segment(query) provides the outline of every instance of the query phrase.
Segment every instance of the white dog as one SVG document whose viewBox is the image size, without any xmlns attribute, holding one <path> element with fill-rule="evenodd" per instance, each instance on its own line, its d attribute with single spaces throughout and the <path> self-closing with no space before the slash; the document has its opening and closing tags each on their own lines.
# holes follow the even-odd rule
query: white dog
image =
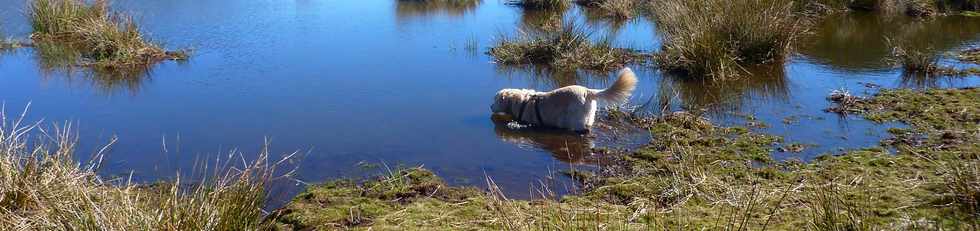
<svg viewBox="0 0 980 231">
<path fill-rule="evenodd" d="M 631 69 L 625 68 L 618 73 L 618 78 L 612 86 L 603 90 L 591 89 L 576 85 L 559 88 L 548 92 L 539 92 L 528 89 L 503 89 L 496 94 L 491 110 L 496 115 L 503 115 L 510 116 L 513 120 L 532 125 L 566 129 L 578 132 L 588 132 L 594 123 L 597 109 L 597 100 L 612 104 L 617 104 L 625 102 L 635 89 L 637 78 Z"/>
</svg>

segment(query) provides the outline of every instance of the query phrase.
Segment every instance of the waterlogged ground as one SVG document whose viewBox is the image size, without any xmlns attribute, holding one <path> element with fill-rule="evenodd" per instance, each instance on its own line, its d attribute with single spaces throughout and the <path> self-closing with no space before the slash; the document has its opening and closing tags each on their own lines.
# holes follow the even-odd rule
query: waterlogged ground
<svg viewBox="0 0 980 231">
<path fill-rule="evenodd" d="M 554 18 L 591 26 L 596 37 L 609 36 L 622 46 L 649 51 L 659 47 L 655 23 L 645 18 L 620 23 L 595 18 L 575 7 L 564 13 L 528 12 L 492 0 L 464 6 L 429 5 L 396 0 L 334 1 L 190 1 L 116 1 L 113 7 L 136 16 L 149 36 L 171 48 L 193 48 L 191 60 L 159 64 L 137 78 L 121 78 L 50 66 L 31 49 L 21 49 L 0 55 L 0 97 L 8 111 L 18 111 L 30 103 L 30 117 L 50 122 L 75 121 L 84 153 L 93 152 L 113 136 L 119 137 L 101 171 L 107 175 L 128 175 L 145 182 L 194 171 L 196 163 L 221 157 L 235 147 L 249 154 L 259 150 L 266 136 L 271 140 L 273 153 L 301 152 L 297 180 L 316 183 L 333 178 L 378 173 L 378 168 L 364 168 L 365 164 L 423 165 L 454 185 L 482 185 L 488 175 L 513 197 L 527 197 L 529 187 L 572 165 L 589 165 L 603 159 L 591 153 L 590 147 L 630 148 L 649 142 L 649 135 L 637 130 L 601 127 L 592 137 L 511 130 L 490 121 L 489 108 L 493 94 L 501 88 L 530 88 L 545 90 L 574 83 L 600 89 L 610 83 L 613 74 L 556 74 L 496 65 L 484 53 L 498 36 L 515 33 L 518 28 L 553 24 Z M 877 125 L 857 117 L 842 117 L 822 111 L 831 104 L 824 98 L 833 90 L 842 89 L 858 94 L 870 94 L 881 88 L 923 88 L 977 86 L 980 78 L 921 78 L 906 76 L 884 60 L 890 52 L 886 37 L 946 52 L 975 47 L 980 38 L 980 19 L 950 16 L 917 23 L 903 19 L 854 14 L 820 21 L 786 66 L 758 72 L 755 77 L 713 85 L 664 75 L 649 67 L 635 66 L 641 82 L 631 102 L 649 112 L 704 107 L 712 119 L 721 123 L 757 123 L 757 129 L 807 147 L 800 152 L 773 152 L 776 159 L 812 159 L 821 154 L 871 146 L 889 134 L 884 131 L 899 124 Z M 7 36 L 26 38 L 30 32 L 23 1 L 7 0 L 0 7 L 0 27 Z M 950 65 L 969 66 L 949 60 Z"/>
</svg>

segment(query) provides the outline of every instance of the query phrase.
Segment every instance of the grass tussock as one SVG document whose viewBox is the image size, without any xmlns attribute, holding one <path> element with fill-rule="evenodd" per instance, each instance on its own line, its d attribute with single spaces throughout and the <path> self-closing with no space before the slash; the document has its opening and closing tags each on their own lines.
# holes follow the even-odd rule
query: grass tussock
<svg viewBox="0 0 980 231">
<path fill-rule="evenodd" d="M 30 5 L 30 20 L 34 32 L 31 36 L 37 46 L 52 47 L 47 50 L 56 49 L 64 51 L 58 54 L 77 60 L 74 64 L 79 65 L 103 67 L 109 68 L 146 66 L 164 60 L 180 60 L 188 58 L 185 51 L 166 51 L 157 44 L 146 39 L 132 17 L 123 14 L 109 11 L 107 0 L 99 0 L 90 2 L 79 0 L 31 0 Z"/>
<path fill-rule="evenodd" d="M 952 176 L 946 179 L 946 189 L 949 193 L 950 200 L 955 205 L 963 212 L 970 215 L 968 217 L 974 220 L 980 219 L 980 160 L 976 159 L 971 159 L 966 161 L 961 162 L 951 165 L 949 175 Z"/>
<path fill-rule="evenodd" d="M 640 8 L 642 1 L 636 0 L 577 0 L 576 3 L 589 9 L 586 10 L 597 10 L 607 17 L 619 20 L 624 20 L 634 18 L 637 14 L 637 12 Z"/>
<path fill-rule="evenodd" d="M 570 4 L 569 0 L 508 0 L 507 3 L 511 5 L 519 6 L 525 9 L 534 10 L 559 10 L 566 9 Z"/>
<path fill-rule="evenodd" d="M 898 44 L 893 44 L 892 55 L 892 62 L 900 66 L 903 70 L 905 75 L 930 77 L 939 76 L 957 76 L 976 75 L 980 74 L 980 70 L 974 68 L 970 68 L 961 70 L 940 64 L 940 52 L 936 51 L 931 48 L 921 49 L 911 49 L 904 45 Z"/>
<path fill-rule="evenodd" d="M 557 31 L 520 31 L 518 36 L 511 37 L 503 36 L 497 40 L 493 48 L 487 53 L 492 56 L 497 63 L 507 65 L 543 65 L 553 69 L 566 70 L 586 69 L 588 70 L 605 71 L 619 68 L 629 63 L 642 61 L 643 57 L 637 52 L 627 49 L 614 47 L 609 39 L 592 40 L 591 35 L 587 30 L 573 24 L 566 24 Z"/>
<path fill-rule="evenodd" d="M 664 38 L 664 44 L 658 62 L 662 68 L 683 73 L 698 78 L 719 79 L 736 78 L 745 73 L 746 66 L 781 62 L 790 54 L 791 44 L 804 32 L 802 19 L 794 13 L 794 2 L 787 0 L 756 0 L 734 1 L 715 0 L 695 1 L 669 0 L 650 5 Z"/>
<path fill-rule="evenodd" d="M 187 183 L 178 178 L 173 182 L 145 185 L 132 184 L 125 179 L 104 179 L 96 173 L 104 156 L 102 152 L 91 156 L 92 162 L 81 164 L 76 161 L 75 149 L 77 140 L 71 130 L 71 125 L 57 126 L 52 129 L 42 129 L 38 123 L 27 123 L 22 118 L 7 118 L 4 114 L 0 138 L 0 230 L 57 230 L 67 228 L 81 230 L 254 230 L 260 227 L 266 185 L 272 178 L 276 163 L 267 162 L 268 152 L 261 153 L 258 159 L 247 166 L 214 169 L 214 175 L 198 182 Z"/>
</svg>

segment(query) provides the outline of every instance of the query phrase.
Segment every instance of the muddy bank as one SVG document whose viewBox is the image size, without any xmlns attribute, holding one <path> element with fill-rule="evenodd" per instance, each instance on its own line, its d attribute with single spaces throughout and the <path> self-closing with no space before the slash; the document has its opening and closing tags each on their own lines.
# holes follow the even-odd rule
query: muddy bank
<svg viewBox="0 0 980 231">
<path fill-rule="evenodd" d="M 534 200 L 510 200 L 501 196 L 489 179 L 489 191 L 447 186 L 429 171 L 420 168 L 406 169 L 358 184 L 345 180 L 310 187 L 284 208 L 275 212 L 269 219 L 282 229 L 384 228 L 401 227 L 466 229 L 643 228 L 719 228 L 786 229 L 805 227 L 812 229 L 893 229 L 926 228 L 963 229 L 977 226 L 977 201 L 980 185 L 978 168 L 980 148 L 980 101 L 980 89 L 924 90 L 884 90 L 872 97 L 854 101 L 854 112 L 875 122 L 898 121 L 908 124 L 910 128 L 890 130 L 892 137 L 881 141 L 879 146 L 826 155 L 810 163 L 795 161 L 775 162 L 769 155 L 774 149 L 788 146 L 779 137 L 758 133 L 744 127 L 721 127 L 693 114 L 678 113 L 658 118 L 629 118 L 651 131 L 654 140 L 639 150 L 601 150 L 619 157 L 619 163 L 602 167 L 600 172 L 573 173 L 585 186 L 580 193 L 551 200 L 547 196 Z"/>
</svg>

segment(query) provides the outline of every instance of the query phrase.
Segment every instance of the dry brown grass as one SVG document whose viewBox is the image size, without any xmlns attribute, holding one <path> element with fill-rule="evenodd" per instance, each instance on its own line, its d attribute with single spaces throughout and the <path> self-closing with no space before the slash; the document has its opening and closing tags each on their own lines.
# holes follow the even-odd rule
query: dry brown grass
<svg viewBox="0 0 980 231">
<path fill-rule="evenodd" d="M 630 19 L 636 16 L 642 2 L 641 0 L 579 0 L 575 2 L 590 9 L 586 10 L 597 10 L 607 17 L 620 20 Z"/>
<path fill-rule="evenodd" d="M 106 179 L 96 174 L 104 157 L 104 151 L 109 149 L 115 138 L 99 152 L 91 156 L 91 161 L 83 164 L 78 162 L 75 150 L 77 139 L 70 124 L 46 128 L 39 123 L 27 123 L 22 116 L 10 119 L 3 113 L 0 129 L 0 230 L 254 230 L 259 228 L 267 183 L 275 177 L 277 163 L 269 163 L 267 150 L 260 153 L 255 161 L 244 165 L 230 164 L 241 162 L 214 163 L 213 175 L 189 183 L 178 177 L 176 181 L 149 185 L 134 184 L 127 179 Z M 235 152 L 228 157 L 236 160 L 242 154 Z"/>
</svg>

